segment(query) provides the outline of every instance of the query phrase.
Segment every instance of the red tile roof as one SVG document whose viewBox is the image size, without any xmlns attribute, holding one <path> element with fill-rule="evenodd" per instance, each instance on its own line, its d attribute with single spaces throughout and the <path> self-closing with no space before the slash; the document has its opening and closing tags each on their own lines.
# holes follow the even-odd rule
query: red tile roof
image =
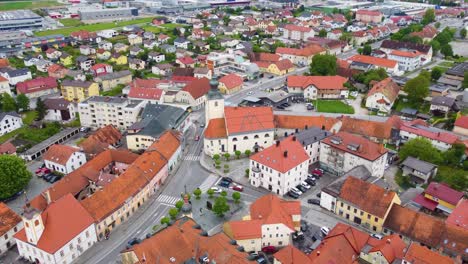
<svg viewBox="0 0 468 264">
<path fill-rule="evenodd" d="M 300 142 L 296 140 L 294 136 L 290 136 L 282 141 L 263 150 L 251 156 L 251 160 L 253 160 L 259 163 L 282 173 L 286 173 L 291 170 L 305 162 L 308 161 L 309 157 Z"/>
<path fill-rule="evenodd" d="M 397 61 L 388 59 L 375 57 L 363 55 L 355 55 L 347 60 L 352 61 L 364 63 L 379 66 L 377 67 L 389 68 L 393 68 L 397 66 Z"/>
<path fill-rule="evenodd" d="M 55 78 L 51 77 L 38 77 L 38 78 L 21 82 L 20 82 L 16 85 L 16 89 L 19 94 L 25 94 L 37 92 L 45 90 L 53 89 L 58 87 L 57 81 Z"/>
<path fill-rule="evenodd" d="M 253 132 L 254 131 L 268 131 L 274 129 L 273 112 L 271 107 L 225 107 L 225 119 L 227 131 L 229 135 Z"/>
<path fill-rule="evenodd" d="M 160 100 L 162 95 L 163 95 L 164 90 L 157 88 L 149 88 L 131 87 L 128 96 L 130 98 L 144 99 L 153 100 Z"/>
<path fill-rule="evenodd" d="M 462 116 L 457 119 L 456 120 L 454 125 L 458 127 L 459 127 L 463 128 L 468 129 L 468 116 Z"/>
<path fill-rule="evenodd" d="M 373 247 L 369 252 L 380 252 L 384 256 L 388 263 L 394 263 L 395 260 L 402 259 L 406 250 L 406 243 L 396 234 L 386 236 L 379 240 L 374 243 L 376 243 Z"/>
<path fill-rule="evenodd" d="M 287 87 L 298 87 L 304 89 L 312 85 L 319 89 L 328 89 L 326 90 L 335 89 L 341 90 L 348 89 L 342 85 L 347 82 L 347 78 L 340 76 L 304 76 L 295 75 L 287 77 Z"/>
<path fill-rule="evenodd" d="M 354 135 L 347 132 L 340 132 L 333 136 L 323 139 L 322 142 L 334 148 L 337 148 L 341 150 L 352 154 L 368 160 L 373 161 L 377 159 L 389 151 L 384 148 L 382 144 L 375 143 L 363 137 Z M 359 146 L 357 150 L 352 150 L 347 147 L 351 144 Z M 334 138 L 342 140 L 340 144 L 336 144 L 331 142 Z"/>
<path fill-rule="evenodd" d="M 356 15 L 361 15 L 376 16 L 380 16 L 383 14 L 379 11 L 375 10 L 359 9 L 361 10 L 357 10 Z"/>
<path fill-rule="evenodd" d="M 280 262 L 282 264 L 297 264 L 295 263 L 305 264 L 312 263 L 308 256 L 306 255 L 301 251 L 297 248 L 292 245 L 288 245 L 276 253 L 274 254 L 274 258 Z"/>
<path fill-rule="evenodd" d="M 293 24 L 288 24 L 284 26 L 285 31 L 286 30 L 292 31 L 305 32 L 303 33 L 308 32 L 309 32 L 313 29 L 311 28 L 302 26 L 298 26 Z"/>
<path fill-rule="evenodd" d="M 468 230 L 468 200 L 464 199 L 462 199 L 458 204 L 456 207 L 448 217 L 446 220 L 446 224 L 451 225 L 458 226 Z"/>
<path fill-rule="evenodd" d="M 243 78 L 238 75 L 234 73 L 233 73 L 226 75 L 219 79 L 219 83 L 223 83 L 226 87 L 229 90 L 242 85 L 243 83 Z"/>
<path fill-rule="evenodd" d="M 344 200 L 351 203 L 358 208 L 368 213 L 383 219 L 388 211 L 392 205 L 392 202 L 396 194 L 395 192 L 386 190 L 379 186 L 362 180 L 351 176 L 346 179 L 340 191 L 339 197 Z M 373 199 L 373 197 L 379 197 L 379 199 Z"/>
<path fill-rule="evenodd" d="M 0 236 L 2 237 L 19 223 L 22 221 L 21 217 L 12 210 L 5 204 L 2 202 L 0 202 Z"/>
<path fill-rule="evenodd" d="M 390 102 L 394 102 L 397 97 L 400 90 L 400 89 L 399 85 L 394 82 L 393 81 L 391 77 L 389 77 L 375 84 L 374 84 L 370 91 L 368 93 L 368 97 L 376 93 L 380 93 L 384 95 Z"/>
<path fill-rule="evenodd" d="M 272 63 L 275 64 L 280 71 L 288 70 L 294 68 L 294 66 L 292 62 L 288 59 L 284 59 L 277 62 Z"/>
<path fill-rule="evenodd" d="M 78 145 L 83 149 L 86 154 L 93 155 L 99 154 L 109 148 L 109 146 L 114 145 L 119 142 L 122 137 L 121 133 L 118 129 L 111 125 L 109 125 L 100 128 Z"/>
<path fill-rule="evenodd" d="M 135 78 L 130 84 L 131 87 L 144 88 L 157 88 L 159 83 L 165 83 L 169 82 L 167 80 L 151 79 L 145 79 Z"/>
<path fill-rule="evenodd" d="M 432 182 L 431 182 L 424 192 L 427 194 L 453 205 L 455 205 L 462 199 L 464 194 L 461 192 L 457 191 L 442 183 Z"/>
<path fill-rule="evenodd" d="M 393 55 L 401 57 L 404 57 L 413 58 L 417 57 L 421 55 L 421 53 L 417 51 L 406 51 L 396 50 L 392 50 L 390 54 Z"/>
<path fill-rule="evenodd" d="M 93 219 L 89 214 L 72 195 L 68 193 L 64 196 L 51 204 L 41 213 L 42 219 L 44 226 L 44 230 L 37 244 L 37 248 L 53 254 L 63 247 L 78 235 L 94 223 Z M 29 243 L 26 236 L 25 229 L 23 229 L 14 236 L 25 243 Z"/>
<path fill-rule="evenodd" d="M 331 130 L 334 125 L 341 122 L 335 118 L 330 117 L 318 116 L 309 116 L 287 115 L 275 115 L 274 117 L 275 127 L 279 128 L 292 129 L 297 129 L 295 128 L 303 129 L 307 126 L 308 127 L 317 127 L 322 128 L 322 127 L 326 130 Z"/>
<path fill-rule="evenodd" d="M 191 94 L 191 96 L 195 99 L 197 99 L 205 95 L 210 90 L 209 79 L 208 79 L 204 77 L 199 79 L 196 78 L 188 84 L 181 91 L 185 91 Z"/>
<path fill-rule="evenodd" d="M 4 142 L 6 143 L 0 144 L 0 154 L 11 154 L 16 153 L 16 147 L 10 142 Z"/>
<path fill-rule="evenodd" d="M 204 137 L 208 139 L 212 139 L 223 138 L 227 137 L 227 132 L 226 128 L 225 119 L 223 118 L 219 118 L 215 119 L 210 119 L 207 127 L 205 131 Z"/>
<path fill-rule="evenodd" d="M 455 263 L 450 257 L 441 255 L 437 252 L 431 250 L 424 246 L 419 245 L 418 243 L 412 242 L 409 247 L 403 259 L 408 262 L 412 264 L 426 264 L 430 263 L 445 264 L 453 264 Z"/>
<path fill-rule="evenodd" d="M 0 76 L 0 83 L 3 82 L 8 82 L 8 79 L 7 79 L 2 76 Z"/>
<path fill-rule="evenodd" d="M 420 120 L 414 120 L 411 122 L 403 122 L 400 128 L 400 130 L 404 131 L 423 137 L 430 139 L 435 140 L 449 144 L 453 144 L 457 142 L 458 138 L 457 136 L 451 133 L 441 132 L 433 132 L 422 128 L 417 126 L 427 126 L 427 125 L 424 121 Z"/>
<path fill-rule="evenodd" d="M 66 165 L 67 162 L 74 153 L 81 151 L 77 148 L 76 148 L 66 145 L 62 145 L 57 144 L 50 146 L 50 147 L 45 154 L 44 153 L 43 159 L 48 161 L 62 165 Z"/>
<path fill-rule="evenodd" d="M 0 68 L 1 68 L 9 66 L 9 62 L 8 59 L 4 58 L 0 58 Z"/>
<path fill-rule="evenodd" d="M 191 57 L 185 56 L 187 57 L 178 58 L 178 61 L 182 64 L 187 65 L 194 64 L 195 62 Z"/>
<path fill-rule="evenodd" d="M 401 120 L 399 116 L 393 115 L 384 122 L 373 121 L 355 118 L 346 116 L 339 118 L 342 122 L 341 126 L 340 131 L 348 132 L 354 134 L 360 135 L 366 137 L 376 138 L 382 140 L 388 140 L 392 138 L 392 130 L 398 130 L 401 124 Z"/>
<path fill-rule="evenodd" d="M 308 57 L 317 54 L 321 53 L 326 51 L 326 49 L 318 45 L 313 44 L 303 48 L 296 48 L 278 47 L 276 50 L 276 54 L 286 54 L 298 56 L 304 56 Z"/>
</svg>

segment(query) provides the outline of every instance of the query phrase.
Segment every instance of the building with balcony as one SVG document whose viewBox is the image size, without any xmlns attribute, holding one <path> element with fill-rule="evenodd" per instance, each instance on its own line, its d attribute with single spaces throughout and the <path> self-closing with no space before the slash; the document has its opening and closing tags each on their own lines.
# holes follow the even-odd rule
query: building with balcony
<svg viewBox="0 0 468 264">
<path fill-rule="evenodd" d="M 412 183 L 418 185 L 427 184 L 430 179 L 436 175 L 438 167 L 435 165 L 416 158 L 410 156 L 405 159 L 401 165 L 402 166 L 403 176 L 409 176 Z"/>
<path fill-rule="evenodd" d="M 99 96 L 99 87 L 98 83 L 86 81 L 68 80 L 64 80 L 61 86 L 62 96 L 67 100 L 71 102 L 81 102 L 86 99 L 92 96 Z"/>
</svg>

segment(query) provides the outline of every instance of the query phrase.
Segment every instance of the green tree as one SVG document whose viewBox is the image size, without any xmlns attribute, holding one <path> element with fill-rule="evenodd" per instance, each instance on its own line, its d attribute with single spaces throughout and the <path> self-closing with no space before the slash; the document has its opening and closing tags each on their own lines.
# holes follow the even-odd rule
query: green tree
<svg viewBox="0 0 468 264">
<path fill-rule="evenodd" d="M 457 143 L 458 144 L 453 144 L 451 148 L 443 153 L 444 163 L 448 165 L 455 166 L 459 164 L 464 154 L 465 150 L 465 146 L 466 145 Z"/>
<path fill-rule="evenodd" d="M 408 94 L 408 99 L 413 102 L 415 103 L 420 102 L 422 102 L 423 99 L 429 95 L 429 89 L 430 83 L 429 79 L 423 76 L 420 75 L 408 81 L 407 81 L 404 87 L 404 91 Z"/>
<path fill-rule="evenodd" d="M 215 154 L 214 153 L 213 158 L 215 161 L 220 159 L 220 155 L 219 154 Z"/>
<path fill-rule="evenodd" d="M 225 197 L 219 196 L 221 197 L 217 197 L 212 208 L 213 211 L 217 216 L 221 217 L 225 216 L 223 215 L 230 210 L 230 207 L 228 203 L 227 204 L 227 200 Z"/>
<path fill-rule="evenodd" d="M 434 40 L 431 41 L 430 44 L 432 47 L 434 55 L 436 55 L 438 51 L 440 51 L 441 46 L 439 42 L 438 41 L 434 39 Z"/>
<path fill-rule="evenodd" d="M 179 212 L 180 211 L 176 208 L 171 208 L 169 211 L 169 215 L 172 220 L 175 220 Z"/>
<path fill-rule="evenodd" d="M 181 210 L 182 206 L 183 208 L 184 202 L 185 201 L 180 200 L 175 203 L 175 207 L 179 210 Z"/>
<path fill-rule="evenodd" d="M 249 175 L 250 169 L 248 168 L 246 169 L 245 170 L 245 176 L 248 177 Z"/>
<path fill-rule="evenodd" d="M 421 37 L 417 36 L 409 35 L 404 36 L 401 40 L 401 41 L 407 42 L 411 42 L 414 43 L 421 44 L 423 43 L 423 39 Z"/>
<path fill-rule="evenodd" d="M 369 44 L 365 44 L 367 45 L 364 45 L 363 50 L 363 54 L 366 55 L 370 55 L 372 52 L 372 48 Z"/>
<path fill-rule="evenodd" d="M 434 9 L 427 9 L 423 16 L 421 23 L 424 25 L 426 25 L 434 21 L 435 21 L 435 13 Z"/>
<path fill-rule="evenodd" d="M 460 32 L 460 36 L 464 39 L 465 39 L 467 34 L 467 30 L 465 27 L 461 29 Z"/>
<path fill-rule="evenodd" d="M 231 20 L 229 16 L 227 15 L 226 14 L 223 18 L 223 22 L 225 26 L 227 26 Z"/>
<path fill-rule="evenodd" d="M 214 192 L 214 190 L 213 189 L 209 189 L 208 188 L 207 193 L 209 197 L 209 198 L 213 198 Z"/>
<path fill-rule="evenodd" d="M 435 28 L 439 29 L 441 24 L 439 23 L 441 22 L 437 22 L 434 24 Z"/>
<path fill-rule="evenodd" d="M 229 153 L 225 153 L 224 156 L 226 160 L 227 161 L 228 161 L 231 155 Z"/>
<path fill-rule="evenodd" d="M 39 97 L 36 102 L 36 110 L 38 114 L 38 119 L 41 120 L 43 119 L 46 113 L 47 109 L 46 105 L 45 104 L 40 97 Z"/>
<path fill-rule="evenodd" d="M 431 79 L 435 81 L 436 81 L 440 78 L 442 74 L 442 70 L 440 68 L 436 67 L 432 69 L 431 74 Z"/>
<path fill-rule="evenodd" d="M 441 154 L 439 150 L 432 146 L 431 142 L 427 139 L 423 138 L 416 138 L 410 140 L 403 145 L 400 149 L 399 154 L 401 160 L 405 160 L 407 157 L 412 156 L 431 163 L 440 164 L 443 159 Z"/>
<path fill-rule="evenodd" d="M 6 93 L 4 93 L 2 97 L 2 110 L 5 112 L 15 111 L 17 110 L 17 106 L 15 101 L 12 96 Z"/>
<path fill-rule="evenodd" d="M 238 192 L 234 192 L 232 193 L 232 197 L 237 205 L 238 202 L 239 203 L 241 196 L 242 195 Z"/>
<path fill-rule="evenodd" d="M 27 96 L 23 94 L 19 94 L 16 98 L 16 103 L 19 110 L 24 111 L 28 111 L 29 109 L 29 105 L 30 101 L 28 97 Z"/>
<path fill-rule="evenodd" d="M 196 197 L 197 200 L 199 200 L 202 193 L 201 189 L 199 188 L 198 188 L 194 190 L 193 193 Z"/>
<path fill-rule="evenodd" d="M 235 152 L 235 157 L 236 155 L 237 159 L 239 159 L 242 153 L 241 151 L 237 150 Z"/>
<path fill-rule="evenodd" d="M 170 223 L 170 218 L 166 217 L 162 217 L 164 218 L 161 218 L 160 223 L 164 225 L 164 224 L 169 225 Z"/>
<path fill-rule="evenodd" d="M 310 74 L 314 76 L 323 76 L 336 75 L 337 71 L 336 57 L 333 55 L 326 54 L 322 55 L 319 54 L 314 56 L 312 62 L 310 66 Z"/>
<path fill-rule="evenodd" d="M 322 28 L 319 32 L 319 37 L 325 38 L 327 35 L 327 31 L 326 30 Z"/>
<path fill-rule="evenodd" d="M 220 194 L 222 197 L 226 197 L 227 196 L 227 192 L 223 190 Z"/>
<path fill-rule="evenodd" d="M 462 87 L 464 88 L 468 88 L 468 71 L 465 71 L 464 74 L 464 78 L 462 83 Z"/>
<path fill-rule="evenodd" d="M 434 39 L 438 41 L 441 45 L 447 44 L 451 42 L 453 38 L 453 35 L 451 31 L 447 28 L 446 27 L 443 31 L 438 34 L 437 35 Z"/>
<path fill-rule="evenodd" d="M 450 44 L 445 44 L 441 46 L 441 51 L 440 49 L 441 54 L 443 54 L 446 58 L 449 57 L 453 57 L 453 52 L 452 48 Z"/>
<path fill-rule="evenodd" d="M 0 155 L 0 200 L 8 198 L 12 196 L 25 188 L 29 182 L 31 178 L 31 172 L 27 168 L 24 161 L 20 158 L 16 156 L 10 155 Z"/>
<path fill-rule="evenodd" d="M 244 153 L 248 158 L 250 156 L 251 152 L 252 151 L 248 149 L 247 150 L 246 149 Z"/>
</svg>

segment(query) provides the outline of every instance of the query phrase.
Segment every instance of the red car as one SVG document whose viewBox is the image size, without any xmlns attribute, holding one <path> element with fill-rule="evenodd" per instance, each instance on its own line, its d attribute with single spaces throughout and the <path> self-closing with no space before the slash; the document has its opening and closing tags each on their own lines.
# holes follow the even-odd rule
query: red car
<svg viewBox="0 0 468 264">
<path fill-rule="evenodd" d="M 198 134 L 195 138 L 195 141 L 199 141 L 200 138 Z"/>
<path fill-rule="evenodd" d="M 322 171 L 318 169 L 314 169 L 312 172 L 313 175 L 316 175 L 320 177 L 324 174 L 323 173 Z"/>
<path fill-rule="evenodd" d="M 47 174 L 51 173 L 51 170 L 47 168 L 39 168 L 34 172 L 38 175 Z"/>
<path fill-rule="evenodd" d="M 236 191 L 242 192 L 243 190 L 243 186 L 239 185 L 234 185 L 232 189 Z"/>
<path fill-rule="evenodd" d="M 272 254 L 277 252 L 277 250 L 275 246 L 267 246 L 263 248 L 262 247 L 262 252 L 269 254 Z"/>
</svg>

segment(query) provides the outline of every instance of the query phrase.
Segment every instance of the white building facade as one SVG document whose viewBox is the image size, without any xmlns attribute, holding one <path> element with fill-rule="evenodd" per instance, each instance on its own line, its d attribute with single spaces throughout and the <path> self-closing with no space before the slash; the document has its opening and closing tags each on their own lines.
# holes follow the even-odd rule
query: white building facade
<svg viewBox="0 0 468 264">
<path fill-rule="evenodd" d="M 0 135 L 3 135 L 13 131 L 23 126 L 23 123 L 21 117 L 17 114 L 13 112 L 10 112 L 6 113 L 0 113 Z"/>
</svg>

